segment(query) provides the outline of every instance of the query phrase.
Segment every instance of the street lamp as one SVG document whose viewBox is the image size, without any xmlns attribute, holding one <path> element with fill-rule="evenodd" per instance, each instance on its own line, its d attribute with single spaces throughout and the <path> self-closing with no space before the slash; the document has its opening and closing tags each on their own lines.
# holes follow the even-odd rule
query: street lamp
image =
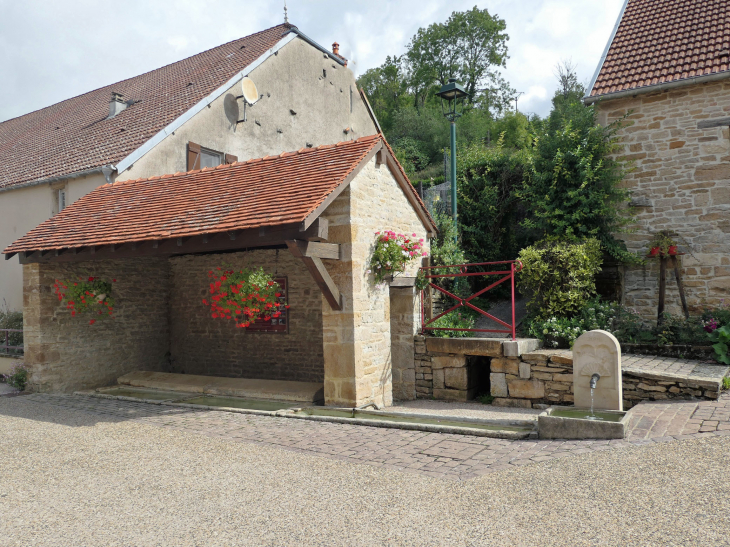
<svg viewBox="0 0 730 547">
<path fill-rule="evenodd" d="M 450 121 L 451 125 L 451 187 L 452 215 L 455 228 L 457 225 L 457 201 L 456 178 L 456 134 L 455 121 L 463 114 L 464 100 L 468 95 L 464 88 L 457 82 L 455 78 L 450 78 L 447 84 L 443 85 L 440 90 L 436 95 L 440 97 L 443 115 Z"/>
</svg>

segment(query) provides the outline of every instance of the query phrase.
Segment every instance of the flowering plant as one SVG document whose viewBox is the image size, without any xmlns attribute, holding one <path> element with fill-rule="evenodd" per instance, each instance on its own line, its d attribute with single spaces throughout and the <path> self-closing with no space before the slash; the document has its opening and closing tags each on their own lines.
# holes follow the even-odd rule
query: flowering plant
<svg viewBox="0 0 730 547">
<path fill-rule="evenodd" d="M 20 362 L 15 362 L 12 367 L 9 374 L 5 375 L 0 375 L 7 383 L 9 385 L 19 391 L 24 391 L 27 383 L 29 371 L 28 366 Z"/>
<path fill-rule="evenodd" d="M 103 316 L 113 316 L 113 310 L 115 303 L 114 299 L 110 296 L 112 292 L 112 282 L 102 280 L 100 277 L 91 276 L 87 278 L 78 277 L 78 281 L 60 280 L 56 279 L 53 287 L 60 303 L 65 301 L 66 309 L 71 310 L 71 315 L 84 314 L 91 314 Z M 89 324 L 94 324 L 97 319 L 90 319 Z"/>
<path fill-rule="evenodd" d="M 424 239 L 417 239 L 415 232 L 411 237 L 391 231 L 375 232 L 377 238 L 374 252 L 370 262 L 370 268 L 367 273 L 373 273 L 377 283 L 383 282 L 387 277 L 404 271 L 407 263 L 412 260 L 427 255 L 423 248 Z"/>
<path fill-rule="evenodd" d="M 210 280 L 210 299 L 203 299 L 203 304 L 211 308 L 211 317 L 224 319 L 233 320 L 238 328 L 246 328 L 259 318 L 269 321 L 280 316 L 283 308 L 288 310 L 289 306 L 282 298 L 282 289 L 263 268 L 253 269 L 246 268 L 236 271 L 229 269 L 225 270 L 219 267 L 217 273 L 211 270 L 208 274 Z"/>
</svg>

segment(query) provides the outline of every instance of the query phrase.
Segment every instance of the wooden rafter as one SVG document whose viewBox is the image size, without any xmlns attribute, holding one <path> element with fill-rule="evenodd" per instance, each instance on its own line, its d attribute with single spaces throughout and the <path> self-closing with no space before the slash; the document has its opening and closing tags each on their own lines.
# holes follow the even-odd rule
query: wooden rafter
<svg viewBox="0 0 730 547">
<path fill-rule="evenodd" d="M 308 256 L 303 253 L 302 249 L 308 250 L 309 246 L 304 242 L 297 240 L 288 240 L 286 243 L 289 249 L 294 256 L 302 260 L 326 299 L 332 309 L 338 311 L 342 311 L 342 304 L 340 292 L 318 256 L 312 256 L 313 252 Z"/>
</svg>

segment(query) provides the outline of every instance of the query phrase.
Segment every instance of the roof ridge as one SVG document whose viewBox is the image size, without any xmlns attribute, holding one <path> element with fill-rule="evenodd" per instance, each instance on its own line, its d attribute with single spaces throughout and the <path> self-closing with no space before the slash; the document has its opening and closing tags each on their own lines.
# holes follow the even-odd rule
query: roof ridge
<svg viewBox="0 0 730 547">
<path fill-rule="evenodd" d="M 0 126 L 5 123 L 21 118 L 66 102 L 72 100 L 77 99 L 89 94 L 97 92 L 106 88 L 122 84 L 129 81 L 172 66 L 205 54 L 217 49 L 227 46 L 235 42 L 250 38 L 270 31 L 278 27 L 286 27 L 290 30 L 293 25 L 286 23 L 282 23 L 268 28 L 218 45 L 186 57 L 143 72 L 122 80 L 103 85 L 79 94 L 67 98 L 62 100 L 6 120 L 0 121 Z"/>
</svg>

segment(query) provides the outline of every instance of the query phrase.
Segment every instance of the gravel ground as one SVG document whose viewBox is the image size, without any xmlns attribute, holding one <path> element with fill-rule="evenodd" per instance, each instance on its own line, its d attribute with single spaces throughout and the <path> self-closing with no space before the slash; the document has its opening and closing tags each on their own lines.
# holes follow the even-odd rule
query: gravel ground
<svg viewBox="0 0 730 547">
<path fill-rule="evenodd" d="M 0 383 L 0 396 L 9 394 L 14 393 L 17 391 L 6 383 Z"/>
<path fill-rule="evenodd" d="M 580 455 L 493 473 L 463 483 L 320 458 L 263 446 L 212 439 L 205 436 L 120 420 L 112 417 L 24 403 L 23 397 L 0 398 L 0 540 L 2 547 L 33 545 L 73 546 L 364 545 L 662 545 L 729 545 L 730 480 L 727 467 L 730 438 L 718 436 Z"/>
<path fill-rule="evenodd" d="M 412 401 L 400 401 L 391 406 L 384 409 L 386 411 L 411 414 L 428 414 L 486 419 L 515 420 L 537 420 L 537 416 L 543 411 L 534 409 L 510 408 L 497 407 L 471 402 L 454 402 L 420 399 Z"/>
</svg>

